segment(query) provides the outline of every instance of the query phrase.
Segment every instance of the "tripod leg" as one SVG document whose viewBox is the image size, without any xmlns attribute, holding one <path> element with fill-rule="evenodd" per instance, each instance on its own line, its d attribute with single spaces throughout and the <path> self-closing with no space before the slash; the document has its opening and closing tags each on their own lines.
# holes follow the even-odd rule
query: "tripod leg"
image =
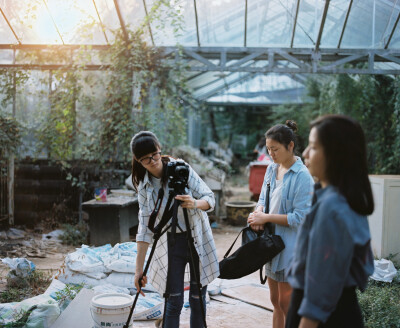
<svg viewBox="0 0 400 328">
<path fill-rule="evenodd" d="M 198 261 L 199 259 L 194 246 L 193 239 L 191 232 L 190 225 L 188 217 L 187 209 L 183 208 L 184 215 L 187 235 L 187 239 L 188 245 L 190 252 L 190 258 L 193 269 L 192 271 L 194 275 L 194 279 L 196 282 L 199 298 L 202 315 L 203 318 L 204 328 L 207 328 L 206 317 L 204 299 L 203 301 L 202 290 L 200 280 L 200 275 L 196 273 L 195 266 L 195 258 L 194 254 L 196 253 Z"/>
<path fill-rule="evenodd" d="M 160 240 L 161 235 L 160 235 L 155 236 L 155 237 L 153 245 L 148 259 L 143 273 L 143 276 L 146 276 L 152 259 L 157 245 L 159 238 Z M 124 328 L 128 328 L 133 314 L 134 309 L 137 303 L 138 298 L 140 294 L 140 290 L 138 290 L 135 296 L 135 298 L 132 306 L 126 323 L 123 327 Z M 139 282 L 140 288 L 142 287 L 141 280 Z"/>
</svg>

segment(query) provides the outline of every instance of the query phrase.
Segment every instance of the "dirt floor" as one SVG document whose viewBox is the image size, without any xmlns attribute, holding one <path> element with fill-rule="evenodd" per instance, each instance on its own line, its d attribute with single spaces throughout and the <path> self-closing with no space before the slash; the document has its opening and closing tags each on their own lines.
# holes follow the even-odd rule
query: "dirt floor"
<svg viewBox="0 0 400 328">
<path fill-rule="evenodd" d="M 207 323 L 209 327 L 237 328 L 248 327 L 272 327 L 272 316 L 271 305 L 269 299 L 269 291 L 267 287 L 260 284 L 259 279 L 259 272 L 240 279 L 234 280 L 223 280 L 217 279 L 209 288 L 221 288 L 221 294 L 212 296 L 207 306 Z M 69 253 L 74 251 L 75 247 L 62 245 L 48 242 L 43 245 L 41 252 L 34 252 L 28 247 L 36 245 L 27 245 L 26 252 L 33 256 L 25 256 L 30 260 L 35 263 L 37 269 L 46 271 L 52 274 L 57 272 L 64 260 L 64 257 Z M 241 228 L 228 225 L 225 220 L 222 218 L 218 220 L 218 228 L 213 229 L 214 238 L 216 244 L 218 257 L 221 259 L 237 235 Z M 242 186 L 227 186 L 228 192 L 225 200 L 229 201 L 238 200 L 249 200 L 251 196 L 246 183 L 242 183 Z M 4 250 L 0 257 L 13 256 L 13 250 L 12 243 L 16 242 L 11 240 L 0 244 L 0 251 Z M 8 272 L 8 268 L 0 262 L 0 291 L 5 290 L 6 286 L 6 281 L 5 277 Z M 186 328 L 190 327 L 190 309 L 183 308 L 181 319 L 181 327 Z M 154 321 L 146 321 L 144 322 L 135 322 L 134 327 L 154 327 Z M 39 242 L 41 240 L 40 235 L 33 232 L 28 232 L 29 235 Z M 236 247 L 240 245 L 238 240 Z"/>
</svg>

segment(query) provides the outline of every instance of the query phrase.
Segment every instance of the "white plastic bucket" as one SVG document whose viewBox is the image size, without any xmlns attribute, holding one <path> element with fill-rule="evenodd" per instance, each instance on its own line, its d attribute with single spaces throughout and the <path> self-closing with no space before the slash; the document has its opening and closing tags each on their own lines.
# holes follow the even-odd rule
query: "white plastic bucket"
<svg viewBox="0 0 400 328">
<path fill-rule="evenodd" d="M 93 321 L 94 321 L 94 328 L 113 327 L 123 327 L 127 321 L 131 307 L 133 303 L 133 297 L 129 295 L 120 293 L 105 293 L 94 296 L 91 301 L 91 308 L 90 308 Z M 131 320 L 129 327 L 132 327 L 132 322 Z"/>
</svg>

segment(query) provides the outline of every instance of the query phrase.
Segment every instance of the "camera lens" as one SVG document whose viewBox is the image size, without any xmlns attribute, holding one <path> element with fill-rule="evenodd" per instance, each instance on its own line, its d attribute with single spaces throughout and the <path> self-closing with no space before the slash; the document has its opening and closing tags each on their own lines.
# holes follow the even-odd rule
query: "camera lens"
<svg viewBox="0 0 400 328">
<path fill-rule="evenodd" d="M 176 170 L 176 175 L 180 177 L 186 177 L 187 175 L 187 171 L 186 167 L 177 167 Z"/>
</svg>

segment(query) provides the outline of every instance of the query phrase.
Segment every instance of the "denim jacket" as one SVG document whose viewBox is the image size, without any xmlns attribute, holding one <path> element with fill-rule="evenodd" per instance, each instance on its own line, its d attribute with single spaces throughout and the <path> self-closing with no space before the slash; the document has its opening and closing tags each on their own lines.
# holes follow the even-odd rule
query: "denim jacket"
<svg viewBox="0 0 400 328">
<path fill-rule="evenodd" d="M 283 180 L 281 202 L 278 214 L 287 214 L 288 226 L 278 225 L 275 226 L 275 233 L 281 236 L 285 244 L 285 249 L 272 260 L 268 265 L 270 265 L 272 272 L 280 271 L 289 267 L 293 255 L 297 232 L 300 225 L 304 220 L 306 215 L 311 207 L 314 182 L 306 166 L 302 162 L 298 156 L 296 161 L 284 175 Z M 276 186 L 276 175 L 279 164 L 273 163 L 269 165 L 265 175 L 260 197 L 257 205 L 265 206 L 265 196 L 268 182 L 270 184 L 270 191 L 269 195 L 270 199 L 273 192 Z"/>
<path fill-rule="evenodd" d="M 370 242 L 371 237 L 367 217 L 359 214 L 350 208 L 345 197 L 340 193 L 336 187 L 330 185 L 323 189 L 315 190 L 315 202 L 300 229 L 297 240 L 294 257 L 288 273 L 288 281 L 293 288 L 304 290 L 304 296 L 297 314 L 319 321 L 326 322 L 335 309 L 344 288 L 357 286 L 363 291 L 366 287 L 368 278 L 374 271 L 374 265 Z"/>
</svg>

